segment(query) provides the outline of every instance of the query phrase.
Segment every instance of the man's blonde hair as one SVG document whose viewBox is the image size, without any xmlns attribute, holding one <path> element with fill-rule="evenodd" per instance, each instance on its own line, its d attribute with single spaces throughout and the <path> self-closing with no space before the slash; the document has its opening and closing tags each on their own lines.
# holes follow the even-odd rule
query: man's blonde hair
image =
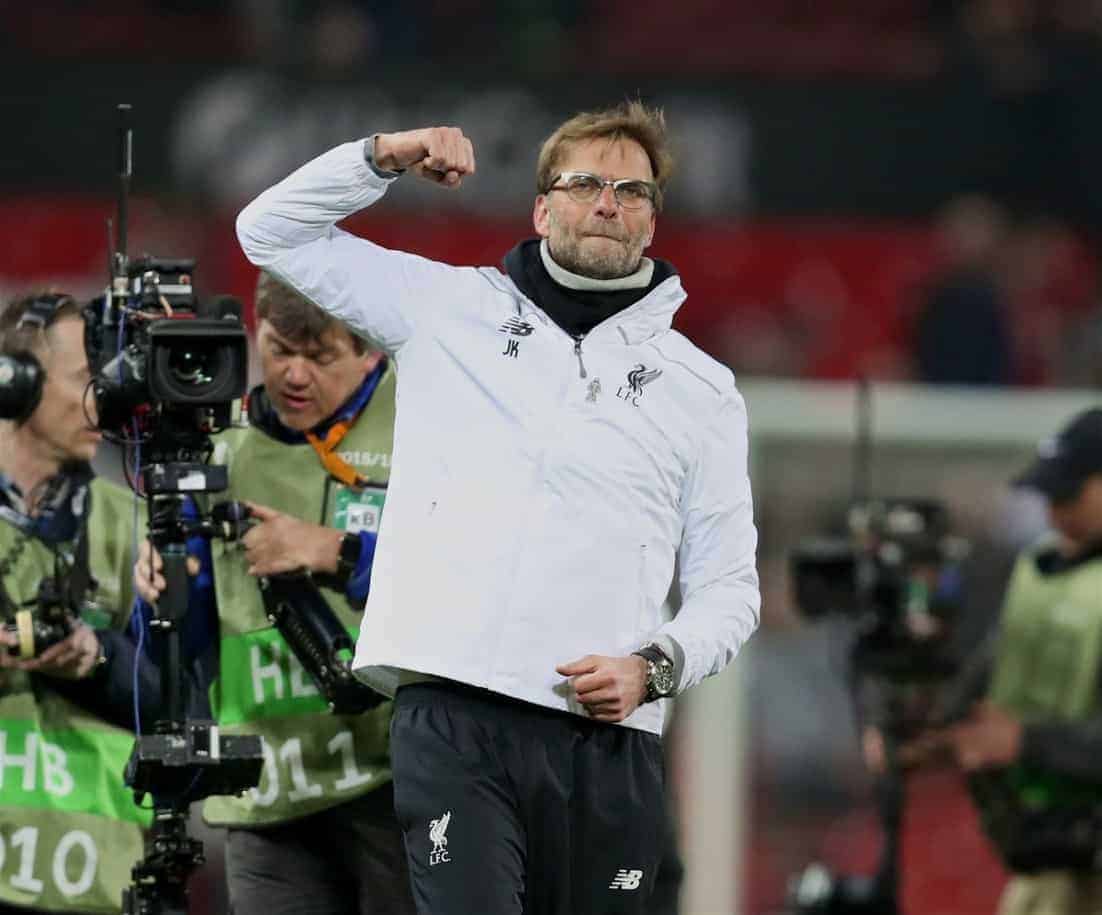
<svg viewBox="0 0 1102 915">
<path fill-rule="evenodd" d="M 597 139 L 606 139 L 611 143 L 626 139 L 634 140 L 643 148 L 649 159 L 657 189 L 654 209 L 661 210 L 664 188 L 673 169 L 674 161 L 669 146 L 664 115 L 661 109 L 649 108 L 639 100 L 624 102 L 614 107 L 596 111 L 579 113 L 558 127 L 542 145 L 537 166 L 537 192 L 542 194 L 548 191 L 570 147 L 579 143 Z"/>
</svg>

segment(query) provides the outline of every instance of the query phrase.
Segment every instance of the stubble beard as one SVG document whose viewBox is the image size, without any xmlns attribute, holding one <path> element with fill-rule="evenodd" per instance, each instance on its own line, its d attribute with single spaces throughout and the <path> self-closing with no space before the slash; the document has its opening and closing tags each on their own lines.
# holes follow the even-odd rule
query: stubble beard
<svg viewBox="0 0 1102 915">
<path fill-rule="evenodd" d="M 603 250 L 596 250 L 594 246 L 586 246 L 580 232 L 568 230 L 552 218 L 552 231 L 549 241 L 550 252 L 555 262 L 564 269 L 581 276 L 601 280 L 611 280 L 631 275 L 638 269 L 644 248 L 643 239 L 628 236 L 625 244 L 606 245 Z"/>
</svg>

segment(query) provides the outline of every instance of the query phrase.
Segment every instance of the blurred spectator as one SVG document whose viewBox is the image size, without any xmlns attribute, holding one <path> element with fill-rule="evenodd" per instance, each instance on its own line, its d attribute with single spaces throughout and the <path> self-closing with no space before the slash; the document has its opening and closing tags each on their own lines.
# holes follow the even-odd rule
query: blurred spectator
<svg viewBox="0 0 1102 915">
<path fill-rule="evenodd" d="M 328 0 L 318 3 L 295 0 L 237 0 L 235 6 L 241 31 L 253 55 L 258 61 L 279 67 L 287 65 L 304 67 L 315 75 L 324 77 L 366 72 L 376 64 L 400 62 L 416 55 L 420 49 L 423 17 L 409 15 L 405 7 L 392 0 Z"/>
<path fill-rule="evenodd" d="M 914 342 L 915 371 L 918 380 L 938 384 L 989 385 L 1009 383 L 1013 378 L 1013 363 L 1007 309 L 996 271 L 997 256 L 1006 233 L 1006 217 L 1001 208 L 989 199 L 979 196 L 965 196 L 950 202 L 937 221 L 937 239 L 943 258 L 943 269 L 930 281 L 917 321 Z"/>
<path fill-rule="evenodd" d="M 1035 88 L 1044 80 L 1046 73 L 1044 57 L 1036 36 L 1038 9 L 1034 0 L 972 0 L 962 6 L 959 19 L 958 50 L 962 64 L 971 65 L 994 93 L 1011 96 L 1023 94 Z"/>
<path fill-rule="evenodd" d="M 1094 306 L 1079 318 L 1074 320 L 1065 328 L 1061 353 L 1059 383 L 1077 387 L 1102 387 L 1102 288 L 1094 294 Z"/>
<path fill-rule="evenodd" d="M 1051 217 L 1022 220 L 1009 234 L 1003 247 L 1001 272 L 1015 336 L 1016 381 L 1026 384 L 1074 384 L 1066 350 L 1069 330 L 1081 326 L 1093 302 L 1096 268 L 1093 260 L 1067 225 Z"/>
</svg>

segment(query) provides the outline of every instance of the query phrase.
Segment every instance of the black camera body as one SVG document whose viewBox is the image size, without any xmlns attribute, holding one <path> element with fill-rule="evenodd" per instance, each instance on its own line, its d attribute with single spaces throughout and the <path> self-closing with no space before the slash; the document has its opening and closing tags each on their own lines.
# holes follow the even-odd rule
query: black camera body
<svg viewBox="0 0 1102 915">
<path fill-rule="evenodd" d="M 978 808 L 983 829 L 998 851 L 1008 870 L 1017 873 L 1032 873 L 1055 870 L 1102 873 L 1102 801 L 1097 783 L 1035 773 L 1032 790 L 1052 795 L 1049 801 L 1040 804 L 1027 800 L 1022 782 L 1023 773 L 1012 768 L 974 772 L 968 778 L 969 788 Z"/>
<path fill-rule="evenodd" d="M 813 621 L 833 613 L 857 619 L 860 634 L 854 659 L 857 669 L 901 680 L 943 677 L 953 672 L 945 650 L 960 603 L 959 564 L 968 553 L 968 542 L 951 534 L 948 514 L 944 506 L 932 500 L 902 499 L 861 502 L 850 507 L 846 520 L 848 537 L 814 538 L 799 544 L 789 556 L 796 604 L 802 614 Z"/>
<path fill-rule="evenodd" d="M 139 803 L 145 794 L 170 796 L 188 800 L 197 800 L 214 795 L 235 795 L 258 783 L 263 763 L 260 738 L 254 735 L 223 735 L 214 722 L 188 719 L 182 728 L 173 731 L 143 735 L 138 738 L 127 764 L 125 778 L 127 785 L 132 788 Z"/>
<path fill-rule="evenodd" d="M 379 705 L 386 698 L 359 680 L 352 670 L 351 663 L 354 647 L 351 637 L 330 607 L 308 572 L 293 572 L 260 579 L 260 588 L 267 616 L 283 637 L 318 689 L 333 714 L 342 715 L 359 714 Z"/>
<path fill-rule="evenodd" d="M 260 593 L 268 619 L 283 637 L 334 715 L 360 714 L 379 705 L 386 697 L 357 679 L 350 664 L 354 653 L 354 642 L 321 591 L 313 576 L 305 569 L 259 578 Z M 212 506 L 210 514 L 220 536 L 227 541 L 239 540 L 253 524 L 247 504 L 239 501 L 223 501 Z"/>
<path fill-rule="evenodd" d="M 161 259 L 147 256 L 129 263 L 123 276 L 116 277 L 111 290 L 85 308 L 85 344 L 93 374 L 93 389 L 100 429 L 126 440 L 152 433 L 163 416 L 174 429 L 193 427 L 205 434 L 231 424 L 233 405 L 244 395 L 247 385 L 247 338 L 239 303 L 226 295 L 201 304 L 192 285 L 195 262 L 189 259 Z"/>
</svg>

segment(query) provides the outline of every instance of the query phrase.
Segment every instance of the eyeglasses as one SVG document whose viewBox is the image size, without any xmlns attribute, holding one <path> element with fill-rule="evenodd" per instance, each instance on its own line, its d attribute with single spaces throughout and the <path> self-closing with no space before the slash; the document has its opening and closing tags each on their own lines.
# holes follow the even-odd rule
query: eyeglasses
<svg viewBox="0 0 1102 915">
<path fill-rule="evenodd" d="M 587 172 L 569 171 L 558 174 L 552 181 L 546 192 L 558 190 L 566 191 L 571 199 L 579 203 L 591 203 L 599 197 L 606 185 L 612 187 L 616 202 L 625 210 L 639 210 L 649 203 L 654 204 L 657 191 L 656 185 L 652 182 L 636 179 L 605 179 Z"/>
</svg>

